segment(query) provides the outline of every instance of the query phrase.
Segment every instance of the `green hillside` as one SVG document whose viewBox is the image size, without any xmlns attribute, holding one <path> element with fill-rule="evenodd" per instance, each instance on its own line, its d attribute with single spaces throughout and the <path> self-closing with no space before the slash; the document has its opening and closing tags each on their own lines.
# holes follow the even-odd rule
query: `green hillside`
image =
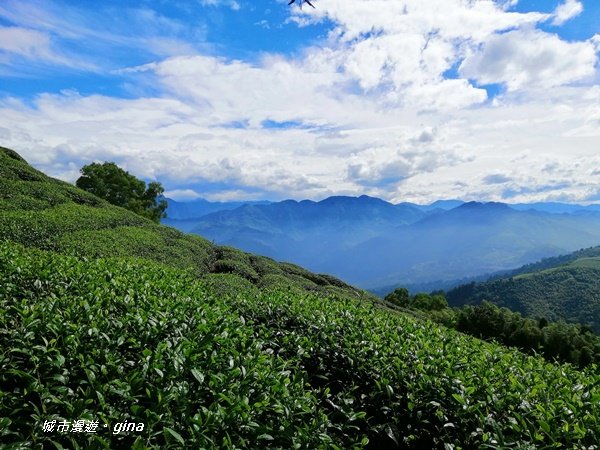
<svg viewBox="0 0 600 450">
<path fill-rule="evenodd" d="M 457 448 L 594 448 L 600 444 L 600 377 L 596 365 L 580 371 L 569 365 L 557 365 L 420 320 L 381 307 L 332 277 L 311 274 L 301 268 L 214 246 L 204 240 L 161 227 L 40 174 L 11 152 L 3 150 L 0 155 L 0 370 L 0 440 L 3 448 L 308 448 Z M 97 421 L 97 432 L 42 430 L 52 421 L 91 426 Z M 124 421 L 138 428 L 123 432 Z"/>
<path fill-rule="evenodd" d="M 525 265 L 516 269 L 493 277 L 493 279 L 506 278 L 512 276 L 517 276 L 523 274 L 528 274 L 541 271 L 547 269 L 556 268 L 575 261 L 579 259 L 583 259 L 600 257 L 600 246 L 591 247 L 583 249 L 570 253 L 554 257 L 543 258 L 543 259 L 537 262 Z"/>
<path fill-rule="evenodd" d="M 91 258 L 106 257 L 138 257 L 165 264 L 174 268 L 189 269 L 199 276 L 213 278 L 215 282 L 223 278 L 220 274 L 236 274 L 259 288 L 278 287 L 282 282 L 296 290 L 374 299 L 371 295 L 354 288 L 329 275 L 317 275 L 292 264 L 279 264 L 269 258 L 248 254 L 232 248 L 215 246 L 208 241 L 199 237 L 182 233 L 172 228 L 159 225 L 122 208 L 116 207 L 92 195 L 69 184 L 49 177 L 34 169 L 14 151 L 0 147 L 0 237 L 27 246 Z"/>
<path fill-rule="evenodd" d="M 518 269 L 505 277 L 484 282 L 467 284 L 451 290 L 447 293 L 447 299 L 452 306 L 460 306 L 470 304 L 478 304 L 485 300 L 533 318 L 578 323 L 589 327 L 597 333 L 600 333 L 600 255 L 600 247 L 594 247 L 556 258 L 552 258 Z"/>
</svg>

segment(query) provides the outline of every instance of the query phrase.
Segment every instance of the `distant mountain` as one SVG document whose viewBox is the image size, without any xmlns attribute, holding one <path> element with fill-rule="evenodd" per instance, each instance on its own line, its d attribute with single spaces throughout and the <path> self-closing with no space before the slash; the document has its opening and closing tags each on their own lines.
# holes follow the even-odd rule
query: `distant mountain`
<svg viewBox="0 0 600 450">
<path fill-rule="evenodd" d="M 255 205 L 262 204 L 269 204 L 269 201 L 246 201 L 224 202 L 213 202 L 203 199 L 199 199 L 187 202 L 176 201 L 172 199 L 166 198 L 168 205 L 168 214 L 169 218 L 177 220 L 186 220 L 198 218 L 217 211 L 226 210 L 231 210 L 247 204 L 251 204 Z"/>
<path fill-rule="evenodd" d="M 435 213 L 411 225 L 396 228 L 392 233 L 385 234 L 356 246 L 322 267 L 337 267 L 337 275 L 369 288 L 397 284 L 421 283 L 436 280 L 452 280 L 510 269 L 547 256 L 552 256 L 600 243 L 600 218 L 583 216 L 550 214 L 533 211 L 516 211 L 505 204 L 469 202 L 451 210 Z"/>
<path fill-rule="evenodd" d="M 447 298 L 451 306 L 460 306 L 468 304 L 478 304 L 485 300 L 535 318 L 545 318 L 552 321 L 561 320 L 589 325 L 595 332 L 600 333 L 600 245 L 558 257 L 545 259 L 537 263 L 524 266 L 509 273 L 502 277 L 485 282 L 464 284 L 447 292 Z"/>
<path fill-rule="evenodd" d="M 510 269 L 549 256 L 553 256 L 600 243 L 600 215 L 552 214 L 533 210 L 519 211 L 503 203 L 460 202 L 458 207 L 446 210 L 452 203 L 442 202 L 428 211 L 411 204 L 403 203 L 396 205 L 368 196 L 355 197 L 331 197 L 320 202 L 291 200 L 263 205 L 244 205 L 236 209 L 214 213 L 201 218 L 193 232 L 219 243 L 304 265 L 316 271 L 327 272 L 369 289 L 402 284 L 421 285 L 435 281 L 447 288 L 444 283 Z"/>
<path fill-rule="evenodd" d="M 457 207 L 461 205 L 466 202 L 460 200 L 451 199 L 449 200 L 438 200 L 430 204 L 426 205 L 420 205 L 406 202 L 404 203 L 399 203 L 402 205 L 410 205 L 415 207 L 423 211 L 445 210 L 449 210 Z"/>
<path fill-rule="evenodd" d="M 252 205 L 269 204 L 269 201 L 248 201 L 226 202 L 213 202 L 203 199 L 199 199 L 187 202 L 180 202 L 166 197 L 168 206 L 167 211 L 167 218 L 161 221 L 162 224 L 174 227 L 183 231 L 188 232 L 197 226 L 199 218 L 211 213 L 224 210 L 231 210 L 247 204 Z"/>
<path fill-rule="evenodd" d="M 541 212 L 545 212 L 555 214 L 575 214 L 579 215 L 592 214 L 600 214 L 600 204 L 583 205 L 579 204 L 573 204 L 557 202 L 535 202 L 531 203 L 511 203 L 507 205 L 513 209 L 521 211 L 533 210 Z M 400 204 L 413 206 L 423 211 L 446 210 L 453 209 L 467 202 L 460 200 L 451 199 L 447 200 L 439 200 L 427 205 L 422 205 L 406 202 Z"/>
<path fill-rule="evenodd" d="M 533 203 L 526 203 L 510 204 L 510 207 L 517 210 L 533 210 L 557 214 L 576 214 L 580 215 L 589 214 L 600 214 L 600 205 L 596 204 L 588 205 L 570 204 L 555 202 L 537 202 Z"/>
<path fill-rule="evenodd" d="M 306 200 L 298 202 L 291 200 L 265 205 L 245 205 L 230 211 L 222 211 L 205 216 L 192 231 L 220 243 L 246 249 L 282 260 L 303 261 L 312 266 L 344 250 L 395 228 L 400 224 L 412 223 L 422 218 L 427 214 L 414 207 L 403 205 L 394 205 L 379 199 L 366 196 L 356 197 L 335 196 L 318 202 Z"/>
</svg>

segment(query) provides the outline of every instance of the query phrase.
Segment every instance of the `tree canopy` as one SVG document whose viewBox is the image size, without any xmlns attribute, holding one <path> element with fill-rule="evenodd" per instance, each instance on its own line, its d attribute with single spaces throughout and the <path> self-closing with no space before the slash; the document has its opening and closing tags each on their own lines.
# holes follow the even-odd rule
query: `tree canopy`
<svg viewBox="0 0 600 450">
<path fill-rule="evenodd" d="M 112 162 L 86 164 L 80 171 L 82 175 L 76 182 L 76 186 L 106 200 L 111 204 L 125 208 L 154 221 L 158 222 L 166 216 L 167 201 L 158 198 L 164 191 L 161 183 L 154 181 L 148 184 L 132 175 Z"/>
</svg>

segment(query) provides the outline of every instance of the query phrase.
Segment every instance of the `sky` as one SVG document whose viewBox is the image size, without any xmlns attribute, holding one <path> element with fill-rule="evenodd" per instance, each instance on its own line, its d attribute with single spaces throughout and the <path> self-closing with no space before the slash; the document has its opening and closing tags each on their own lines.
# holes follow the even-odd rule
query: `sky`
<svg viewBox="0 0 600 450">
<path fill-rule="evenodd" d="M 74 183 L 82 165 L 111 160 L 140 178 L 161 181 L 169 197 L 184 201 L 203 198 L 215 201 L 240 200 L 322 199 L 332 195 L 371 195 L 395 202 L 429 203 L 438 199 L 520 202 L 545 201 L 600 202 L 600 0 L 312 0 L 315 9 L 281 0 L 164 0 L 128 1 L 0 0 L 0 145 L 16 150 L 35 167 L 52 176 Z"/>
</svg>

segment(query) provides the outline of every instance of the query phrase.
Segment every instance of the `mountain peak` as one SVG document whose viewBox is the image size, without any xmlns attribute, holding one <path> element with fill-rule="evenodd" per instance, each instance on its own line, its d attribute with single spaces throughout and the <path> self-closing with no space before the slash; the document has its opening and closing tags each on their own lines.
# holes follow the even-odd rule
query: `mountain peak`
<svg viewBox="0 0 600 450">
<path fill-rule="evenodd" d="M 484 202 L 470 201 L 459 206 L 454 210 L 459 210 L 466 211 L 464 210 L 493 211 L 506 211 L 511 209 L 507 204 L 499 202 Z"/>
</svg>

